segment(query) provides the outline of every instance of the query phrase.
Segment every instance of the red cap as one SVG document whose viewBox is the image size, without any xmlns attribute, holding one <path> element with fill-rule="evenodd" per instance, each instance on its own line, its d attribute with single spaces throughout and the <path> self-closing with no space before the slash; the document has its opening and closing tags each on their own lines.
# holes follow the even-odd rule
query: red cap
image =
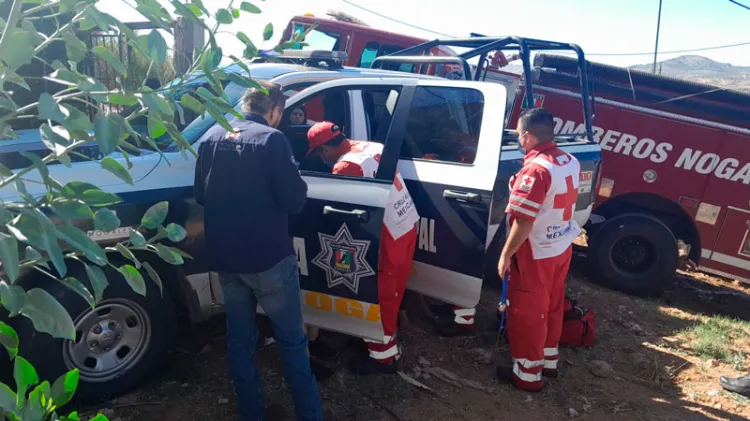
<svg viewBox="0 0 750 421">
<path fill-rule="evenodd" d="M 310 128 L 307 134 L 309 146 L 308 154 L 318 147 L 330 141 L 339 136 L 343 136 L 343 135 L 339 126 L 331 122 L 324 121 L 317 123 Z"/>
</svg>

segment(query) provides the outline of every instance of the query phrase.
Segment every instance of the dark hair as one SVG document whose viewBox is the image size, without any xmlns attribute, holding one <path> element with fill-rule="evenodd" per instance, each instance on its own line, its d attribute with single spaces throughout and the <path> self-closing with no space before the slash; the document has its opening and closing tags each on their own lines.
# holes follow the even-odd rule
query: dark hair
<svg viewBox="0 0 750 421">
<path fill-rule="evenodd" d="M 551 141 L 554 137 L 554 119 L 552 114 L 547 110 L 543 108 L 533 108 L 522 113 L 518 123 L 523 129 L 536 137 L 541 142 Z"/>
<path fill-rule="evenodd" d="M 249 88 L 245 93 L 242 100 L 242 111 L 249 112 L 264 116 L 273 109 L 279 107 L 284 108 L 286 100 L 279 84 L 263 80 L 258 80 L 257 83 L 268 92 L 267 94 L 262 90 L 255 88 Z"/>
</svg>

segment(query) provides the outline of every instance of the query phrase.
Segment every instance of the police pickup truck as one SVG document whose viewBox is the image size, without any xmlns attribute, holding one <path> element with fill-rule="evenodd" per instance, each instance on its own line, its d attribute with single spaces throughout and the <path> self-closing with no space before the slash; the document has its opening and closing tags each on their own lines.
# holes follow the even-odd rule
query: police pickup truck
<svg viewBox="0 0 750 421">
<path fill-rule="evenodd" d="M 400 171 L 420 213 L 418 244 L 408 288 L 448 303 L 470 308 L 478 303 L 484 279 L 491 279 L 505 235 L 504 211 L 508 198 L 508 178 L 521 167 L 523 152 L 519 149 L 516 135 L 505 129 L 505 113 L 513 97 L 502 84 L 451 80 L 404 72 L 315 65 L 319 60 L 310 58 L 305 65 L 285 63 L 250 63 L 252 77 L 280 83 L 288 97 L 280 129 L 286 134 L 300 163 L 300 170 L 309 188 L 304 212 L 290 217 L 290 229 L 299 262 L 305 321 L 329 330 L 372 340 L 383 340 L 377 290 L 379 236 L 388 194 L 396 169 Z M 29 272 L 22 281 L 49 289 L 69 311 L 76 325 L 77 341 L 58 340 L 35 332 L 28 318 L 16 317 L 11 320 L 21 336 L 21 354 L 33 362 L 43 378 L 54 378 L 73 367 L 80 370 L 79 398 L 88 399 L 116 396 L 150 376 L 177 333 L 177 310 L 184 310 L 195 323 L 221 313 L 223 299 L 216 274 L 208 272 L 204 256 L 202 208 L 192 199 L 195 159 L 170 147 L 164 152 L 170 164 L 152 150 L 131 158 L 134 187 L 99 169 L 98 161 L 79 161 L 70 166 L 49 165 L 49 173 L 62 184 L 75 180 L 92 182 L 124 200 L 114 208 L 123 224 L 112 232 L 97 232 L 90 225 L 81 228 L 103 245 L 124 239 L 150 205 L 167 199 L 170 203 L 168 221 L 183 224 L 189 235 L 175 245 L 194 257 L 175 267 L 145 255 L 138 258 L 151 262 L 164 282 L 163 298 L 155 285 L 149 285 L 145 298 L 131 291 L 115 270 L 108 273 L 109 283 L 102 302 L 93 310 L 64 286 Z M 305 156 L 309 126 L 324 119 L 342 125 L 347 138 L 385 143 L 385 147 L 378 173 L 371 180 L 330 174 L 330 169 Z M 575 219 L 582 225 L 587 221 L 595 198 L 592 183 L 598 176 L 601 154 L 598 145 L 589 139 L 560 138 L 559 145 L 580 160 L 582 169 Z M 195 149 L 201 136 L 216 122 L 209 116 L 195 119 L 182 132 Z M 227 96 L 238 105 L 244 89 L 231 83 L 226 86 Z M 8 188 L 0 191 L 1 200 L 16 200 L 19 194 Z M 44 194 L 42 185 L 27 183 L 30 195 Z M 86 282 L 87 276 L 71 266 L 68 274 Z M 312 54 L 296 52 L 295 58 Z"/>
</svg>

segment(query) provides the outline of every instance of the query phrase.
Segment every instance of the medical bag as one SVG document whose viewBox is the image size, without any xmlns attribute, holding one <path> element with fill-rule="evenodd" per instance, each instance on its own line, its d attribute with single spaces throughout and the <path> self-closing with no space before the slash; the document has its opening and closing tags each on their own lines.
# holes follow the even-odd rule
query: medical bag
<svg viewBox="0 0 750 421">
<path fill-rule="evenodd" d="M 566 296 L 565 298 L 562 334 L 559 342 L 561 346 L 574 347 L 589 347 L 594 344 L 596 332 L 595 325 L 595 314 L 593 310 L 580 308 L 576 301 Z"/>
</svg>

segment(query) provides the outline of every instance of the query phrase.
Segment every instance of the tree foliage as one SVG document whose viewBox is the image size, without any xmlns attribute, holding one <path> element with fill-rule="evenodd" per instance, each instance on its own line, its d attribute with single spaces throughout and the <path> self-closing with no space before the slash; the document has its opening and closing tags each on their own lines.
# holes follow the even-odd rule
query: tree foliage
<svg viewBox="0 0 750 421">
<path fill-rule="evenodd" d="M 155 140 L 164 136 L 185 156 L 196 153 L 177 128 L 184 108 L 211 115 L 222 126 L 229 127 L 225 114 L 234 106 L 226 102 L 222 81 L 231 80 L 252 87 L 251 81 L 234 74 L 228 75 L 218 66 L 225 57 L 214 36 L 221 26 L 235 21 L 241 13 L 258 14 L 260 9 L 247 1 L 236 6 L 230 1 L 212 15 L 201 0 L 171 0 L 166 8 L 155 0 L 127 0 L 122 7 L 132 7 L 156 27 L 170 31 L 177 15 L 194 22 L 207 31 L 208 43 L 195 53 L 188 72 L 164 89 L 154 89 L 147 84 L 148 76 L 173 71 L 169 63 L 170 49 L 158 29 L 139 34 L 113 16 L 98 9 L 95 0 L 12 0 L 9 13 L 0 23 L 0 138 L 15 138 L 13 123 L 26 119 L 40 120 L 39 135 L 47 150 L 41 155 L 23 152 L 30 165 L 14 169 L 0 166 L 0 201 L 0 302 L 9 318 L 28 317 L 37 331 L 67 340 L 75 340 L 74 321 L 57 299 L 43 288 L 27 286 L 23 280 L 36 275 L 64 285 L 94 308 L 112 282 L 126 282 L 137 294 L 146 294 L 146 282 L 154 282 L 161 292 L 162 282 L 154 266 L 141 256 L 151 256 L 177 266 L 190 256 L 174 247 L 159 243 L 167 239 L 177 244 L 187 236 L 184 227 L 168 222 L 169 202 L 159 202 L 145 212 L 138 227 L 130 227 L 128 237 L 111 247 L 102 247 L 85 233 L 89 229 L 113 231 L 122 225 L 112 208 L 123 200 L 96 185 L 96 178 L 62 183 L 54 178 L 49 167 L 59 165 L 71 167 L 73 159 L 88 158 L 77 151 L 84 143 L 97 145 L 100 171 L 111 174 L 126 184 L 137 184 L 130 172 L 130 155 L 145 146 L 163 155 Z M 0 383 L 0 409 L 4 418 L 15 420 L 79 420 L 77 413 L 60 415 L 57 410 L 72 399 L 80 377 L 75 369 L 51 383 L 40 379 L 31 363 L 18 354 L 20 339 L 11 325 L 0 321 L 0 342 L 14 362 L 15 389 Z M 93 30 L 116 34 L 125 40 L 116 47 L 132 49 L 137 59 L 127 65 L 120 60 L 122 54 L 103 45 L 86 45 L 84 34 Z M 97 60 L 110 66 L 117 74 L 114 88 L 84 72 L 85 60 Z M 245 62 L 260 51 L 243 32 L 237 36 L 245 45 L 245 57 L 230 59 L 247 70 Z M 211 90 L 189 88 L 185 83 L 198 71 L 208 80 Z M 60 89 L 31 94 L 30 82 L 41 79 Z M 33 62 L 42 62 L 46 70 L 41 77 L 25 75 L 23 68 Z M 86 283 L 72 276 L 69 264 L 75 261 L 86 269 L 74 275 L 88 278 Z M 64 49 L 65 60 L 46 61 L 51 49 Z M 148 119 L 148 132 L 140 132 L 131 125 L 137 118 Z M 273 28 L 270 24 L 261 29 L 265 41 L 273 37 Z M 53 23 L 51 31 L 40 30 L 39 22 Z M 35 100 L 30 102 L 18 99 L 35 94 Z M 106 266 L 115 277 L 105 276 Z M 110 112 L 124 108 L 126 112 Z"/>
</svg>

